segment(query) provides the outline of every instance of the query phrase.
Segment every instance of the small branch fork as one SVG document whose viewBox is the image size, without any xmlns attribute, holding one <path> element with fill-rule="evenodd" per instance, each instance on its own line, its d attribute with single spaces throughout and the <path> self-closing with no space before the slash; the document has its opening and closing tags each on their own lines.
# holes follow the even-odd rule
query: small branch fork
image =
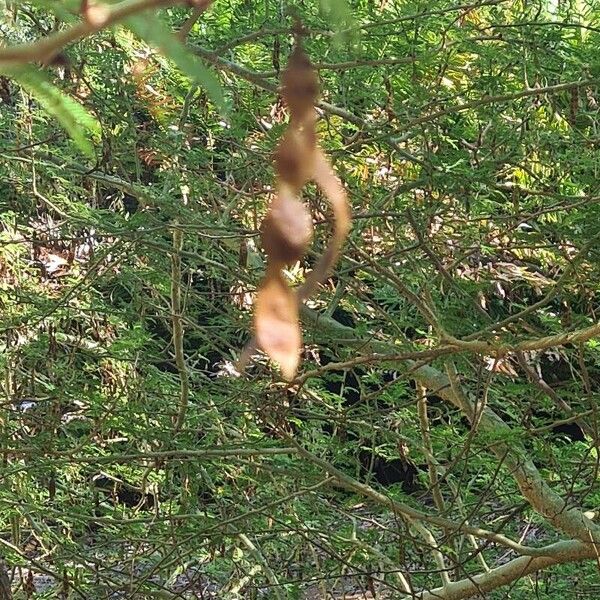
<svg viewBox="0 0 600 600">
<path fill-rule="evenodd" d="M 420 421 L 422 430 L 427 432 L 426 408 L 423 397 L 425 389 L 434 390 L 441 399 L 461 411 L 471 422 L 476 431 L 491 436 L 497 441 L 487 448 L 515 481 L 523 497 L 531 507 L 559 532 L 566 535 L 567 539 L 539 548 L 526 547 L 500 534 L 475 528 L 464 519 L 460 524 L 440 516 L 432 515 L 405 505 L 348 476 L 326 461 L 303 448 L 289 436 L 282 436 L 304 458 L 336 479 L 336 484 L 360 494 L 392 510 L 408 522 L 420 521 L 425 526 L 463 533 L 473 544 L 473 538 L 490 541 L 512 548 L 518 556 L 507 563 L 492 569 L 482 563 L 482 573 L 451 582 L 445 575 L 441 587 L 413 593 L 410 598 L 422 600 L 459 600 L 488 592 L 513 582 L 527 575 L 555 565 L 597 559 L 600 553 L 600 527 L 580 508 L 570 505 L 546 482 L 522 445 L 510 433 L 510 427 L 488 404 L 477 405 L 460 379 L 454 362 L 446 356 L 446 373 L 428 365 L 408 359 L 401 359 L 395 364 L 417 383 L 421 398 Z M 343 339 L 347 347 L 361 347 L 364 351 L 391 355 L 395 348 L 392 344 L 377 340 L 364 341 L 352 328 L 343 325 L 304 306 L 301 312 L 306 323 L 325 337 Z M 438 476 L 432 456 L 427 456 L 432 489 Z M 443 498 L 438 497 L 435 502 L 438 508 L 443 505 Z M 440 555 L 434 555 L 435 562 L 440 566 Z M 438 546 L 430 545 L 432 553 L 438 551 Z M 553 336 L 553 342 L 561 342 L 558 336 Z"/>
<path fill-rule="evenodd" d="M 527 575 L 554 565 L 568 563 L 597 558 L 598 544 L 591 541 L 591 531 L 587 540 L 565 540 L 542 547 L 534 548 L 522 545 L 501 534 L 472 526 L 464 521 L 460 522 L 428 514 L 393 499 L 347 475 L 328 462 L 320 458 L 300 445 L 293 437 L 281 431 L 282 436 L 307 461 L 324 470 L 331 477 L 331 483 L 360 494 L 372 501 L 390 509 L 423 537 L 438 567 L 442 581 L 442 587 L 412 593 L 409 598 L 423 600 L 460 600 L 499 588 Z M 426 523 L 447 530 L 459 532 L 509 548 L 520 555 L 507 563 L 492 569 L 486 568 L 485 572 L 456 581 L 450 580 L 439 546 Z M 400 600 L 408 600 L 408 596 Z"/>
</svg>

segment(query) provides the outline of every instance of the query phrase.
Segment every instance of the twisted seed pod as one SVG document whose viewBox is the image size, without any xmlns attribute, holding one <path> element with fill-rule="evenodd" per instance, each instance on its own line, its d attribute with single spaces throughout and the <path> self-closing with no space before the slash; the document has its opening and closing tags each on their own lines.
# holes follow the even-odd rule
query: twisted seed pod
<svg viewBox="0 0 600 600">
<path fill-rule="evenodd" d="M 305 253 L 312 238 L 313 228 L 312 220 L 308 209 L 291 194 L 291 190 L 283 188 L 279 192 L 262 224 L 262 245 L 270 263 L 284 266 L 292 264 L 299 260 Z"/>
<path fill-rule="evenodd" d="M 270 358 L 279 364 L 284 379 L 291 380 L 295 376 L 299 362 L 299 351 L 302 340 L 299 324 L 298 305 L 294 294 L 285 281 L 280 270 L 275 270 L 266 277 L 257 295 L 255 303 L 255 322 L 256 338 L 259 346 L 269 354 Z"/>
<path fill-rule="evenodd" d="M 327 276 L 336 261 L 351 224 L 350 212 L 344 189 L 317 142 L 315 105 L 318 95 L 318 77 L 298 40 L 282 76 L 282 94 L 290 112 L 290 123 L 274 154 L 274 163 L 277 176 L 277 196 L 273 201 L 261 226 L 261 239 L 267 258 L 267 271 L 256 297 L 254 318 L 255 336 L 241 354 L 238 366 L 241 371 L 257 347 L 267 353 L 271 359 L 279 363 L 283 377 L 289 381 L 296 376 L 302 340 L 299 318 L 299 306 Z M 313 226 L 309 211 L 300 199 L 301 189 L 311 178 L 319 185 L 333 209 L 335 225 L 331 241 L 302 286 L 295 293 L 286 285 L 282 269 L 300 259 L 305 253 L 312 238 Z"/>
</svg>

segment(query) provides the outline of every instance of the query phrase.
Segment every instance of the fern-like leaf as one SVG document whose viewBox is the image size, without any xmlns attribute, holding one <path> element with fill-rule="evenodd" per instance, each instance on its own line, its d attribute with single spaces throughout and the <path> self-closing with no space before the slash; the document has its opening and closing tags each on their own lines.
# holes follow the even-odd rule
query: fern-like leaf
<svg viewBox="0 0 600 600">
<path fill-rule="evenodd" d="M 205 90 L 208 96 L 221 112 L 225 112 L 226 104 L 221 85 L 216 75 L 209 69 L 176 38 L 159 18 L 151 15 L 144 14 L 143 16 L 130 17 L 126 22 L 127 27 L 133 31 L 137 36 L 156 48 L 165 56 L 174 62 L 180 70 Z"/>
<path fill-rule="evenodd" d="M 81 152 L 90 157 L 94 158 L 94 150 L 92 140 L 93 136 L 98 135 L 100 130 L 100 124 L 81 104 L 54 85 L 43 71 L 31 66 L 23 66 L 18 68 L 2 69 L 5 75 L 12 78 L 37 100 L 47 113 L 54 117 L 66 131 Z"/>
</svg>

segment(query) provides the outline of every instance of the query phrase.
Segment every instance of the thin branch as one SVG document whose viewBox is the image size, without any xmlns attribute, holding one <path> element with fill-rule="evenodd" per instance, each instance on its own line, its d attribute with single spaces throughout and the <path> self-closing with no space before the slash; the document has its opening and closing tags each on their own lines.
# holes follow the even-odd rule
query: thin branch
<svg viewBox="0 0 600 600">
<path fill-rule="evenodd" d="M 217 51 L 212 51 L 194 44 L 191 48 L 200 57 L 209 62 L 219 69 L 233 74 L 252 83 L 263 90 L 268 91 L 274 94 L 279 94 L 279 87 L 265 79 L 259 74 L 238 64 L 223 58 Z M 329 114 L 335 115 L 362 128 L 366 129 L 370 127 L 365 120 L 342 108 L 323 101 L 318 101 L 317 107 Z"/>
<path fill-rule="evenodd" d="M 540 375 L 538 375 L 535 371 L 527 362 L 526 358 L 522 352 L 517 352 L 516 355 L 518 363 L 531 383 L 539 389 L 552 400 L 555 406 L 569 415 L 573 415 L 574 411 L 572 407 L 553 390 Z M 595 439 L 593 428 L 581 416 L 579 417 L 575 416 L 565 420 L 568 422 L 575 422 L 591 439 Z"/>
<path fill-rule="evenodd" d="M 7 66 L 35 62 L 42 62 L 46 63 L 66 46 L 76 41 L 122 21 L 136 14 L 152 9 L 163 8 L 180 4 L 183 0 L 126 0 L 114 6 L 106 5 L 106 11 L 102 19 L 92 21 L 84 20 L 67 29 L 52 34 L 36 41 L 36 42 L 0 48 L 0 65 Z"/>
<path fill-rule="evenodd" d="M 512 433 L 511 429 L 497 413 L 488 406 L 482 410 L 480 417 L 480 431 L 496 440 L 490 449 L 496 456 L 500 457 L 520 488 L 522 494 L 536 511 L 547 519 L 557 529 L 573 537 L 588 542 L 591 535 L 594 540 L 600 540 L 600 527 L 587 518 L 581 510 L 567 505 L 564 500 L 546 483 L 528 454 Z M 459 393 L 452 389 L 451 382 L 445 374 L 430 366 L 404 360 L 399 366 L 402 370 L 410 370 L 411 377 L 427 388 L 436 390 L 437 395 L 460 410 L 471 420 L 478 416 L 472 403 L 463 392 L 461 388 Z M 347 346 L 360 346 L 366 351 L 385 352 L 393 348 L 392 344 L 375 340 L 362 340 L 352 328 L 344 326 L 331 319 L 322 316 L 307 307 L 303 307 L 301 313 L 304 319 L 318 329 L 319 333 L 343 337 Z"/>
<path fill-rule="evenodd" d="M 598 551 L 597 547 L 593 544 L 580 541 L 569 540 L 555 543 L 543 548 L 545 555 L 536 557 L 521 556 L 512 560 L 505 564 L 478 575 L 471 576 L 462 580 L 453 582 L 444 587 L 421 592 L 402 599 L 407 600 L 461 600 L 494 590 L 502 586 L 508 585 L 528 575 L 555 565 L 573 563 L 595 558 Z"/>
<path fill-rule="evenodd" d="M 527 89 L 516 92 L 496 95 L 494 96 L 487 95 L 475 100 L 436 111 L 414 119 L 396 130 L 395 135 L 406 132 L 419 125 L 437 120 L 442 117 L 489 104 L 502 103 L 527 97 L 533 97 L 553 93 L 592 86 L 596 86 L 600 84 L 600 79 L 596 78 L 564 83 L 543 87 Z"/>
<path fill-rule="evenodd" d="M 278 28 L 270 29 L 262 28 L 238 38 L 231 40 L 217 48 L 216 53 L 221 54 L 236 47 L 237 46 L 252 42 L 262 37 L 271 36 L 275 36 L 287 34 L 288 35 L 292 33 L 292 29 L 285 27 L 287 28 Z"/>
<path fill-rule="evenodd" d="M 567 332 L 523 341 L 511 344 L 495 344 L 488 342 L 470 341 L 458 339 L 450 336 L 445 339 L 449 342 L 464 350 L 468 350 L 472 352 L 487 355 L 494 355 L 498 357 L 505 356 L 512 353 L 538 351 L 554 347 L 585 342 L 600 335 L 600 322 L 587 327 Z"/>
<path fill-rule="evenodd" d="M 390 354 L 378 353 L 360 355 L 346 361 L 332 362 L 315 369 L 305 372 L 294 379 L 292 385 L 300 385 L 311 378 L 322 377 L 324 373 L 331 371 L 338 371 L 351 369 L 359 365 L 375 363 L 381 364 L 387 362 L 399 362 L 407 360 L 429 360 L 451 354 L 455 354 L 458 350 L 456 346 L 446 345 L 426 350 L 418 351 L 409 351 L 401 353 Z"/>
<path fill-rule="evenodd" d="M 177 36 L 180 41 L 185 42 L 187 38 L 193 27 L 200 17 L 207 9 L 211 5 L 212 0 L 203 0 L 195 9 L 182 26 L 177 33 Z"/>
<path fill-rule="evenodd" d="M 350 242 L 354 250 L 358 253 L 361 258 L 365 260 L 374 271 L 388 279 L 396 288 L 404 298 L 416 308 L 427 322 L 438 334 L 443 340 L 456 340 L 447 333 L 441 324 L 437 316 L 427 305 L 420 296 L 414 292 L 394 273 L 389 269 L 383 266 L 373 257 L 352 242 Z"/>
<path fill-rule="evenodd" d="M 269 447 L 265 448 L 221 448 L 201 450 L 182 450 L 147 452 L 123 454 L 113 454 L 101 456 L 73 455 L 71 451 L 59 452 L 53 452 L 47 455 L 50 459 L 67 460 L 74 464 L 123 464 L 141 460 L 161 461 L 166 460 L 211 460 L 217 458 L 244 457 L 254 457 L 297 454 L 296 448 L 290 447 Z M 28 456 L 40 454 L 40 449 L 36 448 L 29 451 L 25 448 L 11 449 L 2 449 L 1 455 L 6 456 Z"/>
<path fill-rule="evenodd" d="M 239 533 L 238 536 L 240 540 L 246 547 L 250 555 L 252 555 L 264 573 L 271 586 L 273 596 L 279 600 L 283 600 L 279 589 L 279 582 L 277 576 L 273 571 L 263 553 L 257 545 L 253 543 L 247 535 L 243 533 Z"/>
<path fill-rule="evenodd" d="M 545 554 L 543 549 L 533 548 L 522 545 L 501 534 L 437 516 L 428 514 L 413 508 L 405 503 L 399 502 L 346 474 L 328 462 L 318 457 L 299 444 L 296 440 L 283 431 L 282 434 L 291 445 L 296 448 L 297 452 L 306 459 L 321 468 L 336 480 L 337 485 L 363 495 L 377 503 L 390 509 L 395 513 L 411 522 L 420 521 L 441 527 L 447 530 L 471 533 L 478 537 L 512 549 L 522 555 L 536 556 Z"/>
<path fill-rule="evenodd" d="M 317 70 L 345 70 L 360 67 L 395 66 L 405 64 L 413 64 L 418 58 L 416 57 L 411 56 L 409 57 L 396 58 L 366 59 L 360 59 L 336 63 L 320 63 L 318 62 L 314 65 Z"/>
<path fill-rule="evenodd" d="M 485 332 L 498 330 L 504 328 L 508 325 L 534 312 L 550 303 L 564 286 L 570 279 L 572 275 L 590 250 L 594 248 L 600 239 L 600 233 L 592 237 L 585 245 L 583 245 L 578 253 L 569 263 L 562 274 L 551 289 L 546 294 L 542 299 L 519 312 L 487 326 L 481 329 L 477 332 L 467 336 L 462 340 L 467 341 L 475 339 Z"/>
<path fill-rule="evenodd" d="M 417 404 L 422 442 L 423 440 L 423 448 L 426 460 L 430 482 L 430 486 L 435 505 L 442 515 L 446 510 L 446 505 L 439 486 L 438 475 L 438 465 L 433 451 L 433 447 L 431 439 L 429 419 L 427 412 L 427 403 L 426 388 L 417 383 Z"/>
<path fill-rule="evenodd" d="M 179 374 L 180 382 L 180 396 L 178 413 L 174 425 L 175 434 L 180 430 L 184 422 L 189 399 L 189 377 L 184 352 L 184 334 L 182 322 L 181 287 L 182 274 L 181 269 L 181 252 L 183 248 L 183 232 L 176 224 L 173 230 L 173 247 L 171 257 L 171 304 L 172 326 L 172 335 L 176 366 Z"/>
<path fill-rule="evenodd" d="M 512 1 L 512 0 L 485 0 L 482 2 L 454 5 L 447 8 L 428 11 L 424 11 L 411 15 L 385 20 L 380 20 L 360 26 L 364 30 L 375 28 L 387 25 L 396 25 L 400 23 L 420 20 L 433 16 L 439 16 L 453 12 L 465 12 L 487 6 L 495 6 Z"/>
<path fill-rule="evenodd" d="M 422 536 L 432 553 L 435 562 L 438 568 L 441 580 L 442 580 L 442 589 L 446 589 L 451 582 L 445 562 L 444 557 L 435 538 L 429 529 L 422 523 L 418 521 L 413 521 L 411 524 L 412 528 L 420 535 Z"/>
</svg>

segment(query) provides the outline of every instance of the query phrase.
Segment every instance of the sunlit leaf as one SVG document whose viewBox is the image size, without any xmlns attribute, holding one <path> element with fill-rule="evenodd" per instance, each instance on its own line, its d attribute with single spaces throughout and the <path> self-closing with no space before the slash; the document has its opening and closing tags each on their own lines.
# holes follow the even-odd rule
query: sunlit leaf
<svg viewBox="0 0 600 600">
<path fill-rule="evenodd" d="M 221 85 L 216 75 L 209 69 L 180 42 L 168 29 L 160 19 L 151 15 L 145 14 L 127 19 L 126 24 L 135 34 L 154 47 L 171 60 L 189 77 L 195 82 L 203 87 L 209 97 L 221 112 L 225 111 L 226 105 Z"/>
<path fill-rule="evenodd" d="M 61 19 L 68 22 L 76 20 L 81 4 L 81 0 L 64 0 L 60 2 L 56 0 L 31 0 L 27 3 L 52 12 Z"/>
<path fill-rule="evenodd" d="M 320 0 L 320 6 L 322 15 L 329 23 L 336 34 L 342 34 L 345 38 L 356 34 L 356 22 L 349 6 L 347 0 Z"/>
</svg>

